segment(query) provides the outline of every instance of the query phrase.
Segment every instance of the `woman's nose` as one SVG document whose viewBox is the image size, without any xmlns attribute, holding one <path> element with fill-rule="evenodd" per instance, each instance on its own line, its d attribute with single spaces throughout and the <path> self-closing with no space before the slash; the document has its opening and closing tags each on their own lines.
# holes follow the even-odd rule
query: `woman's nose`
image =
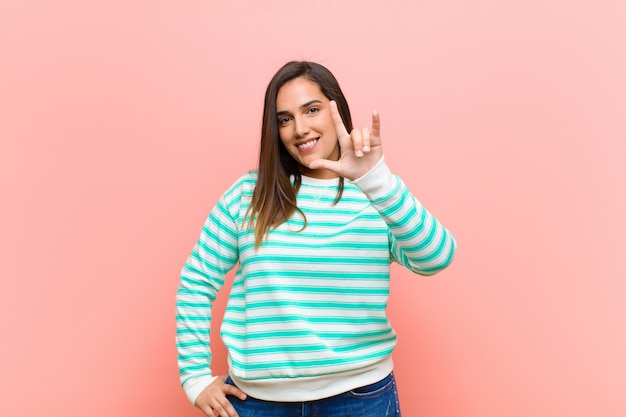
<svg viewBox="0 0 626 417">
<path fill-rule="evenodd" d="M 295 128 L 294 132 L 297 138 L 298 137 L 302 137 L 306 136 L 307 133 L 308 135 L 309 129 L 308 124 L 304 118 L 298 117 L 294 119 Z"/>
</svg>

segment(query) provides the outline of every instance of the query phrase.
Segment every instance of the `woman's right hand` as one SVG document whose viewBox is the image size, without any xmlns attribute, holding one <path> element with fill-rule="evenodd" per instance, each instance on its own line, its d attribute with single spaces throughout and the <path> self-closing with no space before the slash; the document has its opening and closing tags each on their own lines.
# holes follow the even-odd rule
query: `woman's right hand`
<svg viewBox="0 0 626 417">
<path fill-rule="evenodd" d="M 246 399 L 247 395 L 242 391 L 236 387 L 225 383 L 227 376 L 223 375 L 216 379 L 200 393 L 195 402 L 195 406 L 201 410 L 209 417 L 239 417 L 235 409 L 225 396 L 232 395 L 237 397 L 242 401 Z"/>
</svg>

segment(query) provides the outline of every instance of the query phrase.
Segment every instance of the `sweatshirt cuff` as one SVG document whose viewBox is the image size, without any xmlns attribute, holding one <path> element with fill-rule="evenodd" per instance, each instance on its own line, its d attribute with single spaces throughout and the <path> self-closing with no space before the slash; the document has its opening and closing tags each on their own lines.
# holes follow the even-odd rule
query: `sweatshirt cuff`
<svg viewBox="0 0 626 417">
<path fill-rule="evenodd" d="M 397 182 L 396 178 L 391 172 L 385 161 L 383 156 L 378 163 L 362 176 L 352 181 L 367 197 L 371 201 L 376 201 L 385 198 L 394 192 Z"/>
<path fill-rule="evenodd" d="M 200 377 L 186 382 L 183 386 L 183 388 L 190 402 L 195 406 L 195 402 L 197 398 L 204 389 L 214 381 L 217 379 L 217 376 L 207 376 L 205 377 Z"/>
</svg>

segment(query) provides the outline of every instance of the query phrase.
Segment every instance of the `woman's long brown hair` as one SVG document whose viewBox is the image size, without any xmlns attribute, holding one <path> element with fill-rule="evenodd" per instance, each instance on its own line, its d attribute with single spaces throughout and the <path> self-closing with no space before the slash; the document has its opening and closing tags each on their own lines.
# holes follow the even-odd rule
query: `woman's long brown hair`
<svg viewBox="0 0 626 417">
<path fill-rule="evenodd" d="M 300 188 L 302 179 L 299 163 L 293 159 L 280 140 L 277 116 L 276 99 L 280 88 L 287 82 L 296 78 L 302 77 L 316 83 L 324 95 L 330 100 L 335 100 L 340 114 L 348 132 L 352 131 L 352 120 L 347 102 L 334 75 L 325 67 L 317 63 L 304 61 L 300 62 L 293 61 L 286 64 L 274 75 L 267 88 L 265 95 L 257 182 L 250 207 L 248 211 L 250 215 L 249 226 L 255 229 L 255 247 L 259 247 L 271 228 L 275 228 L 286 221 L 297 211 L 304 215 L 297 206 L 296 196 Z M 343 193 L 344 179 L 340 176 L 338 193 L 335 202 L 339 201 Z M 292 185 L 291 179 L 292 175 L 294 180 Z M 303 228 L 306 227 L 306 219 Z"/>
</svg>

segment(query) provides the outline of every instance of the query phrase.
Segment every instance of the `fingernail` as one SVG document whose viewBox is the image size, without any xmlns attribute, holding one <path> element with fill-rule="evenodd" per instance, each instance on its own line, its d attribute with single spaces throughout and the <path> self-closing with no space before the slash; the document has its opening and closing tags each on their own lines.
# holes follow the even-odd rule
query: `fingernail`
<svg viewBox="0 0 626 417">
<path fill-rule="evenodd" d="M 360 157 L 363 156 L 363 152 L 360 150 L 356 150 L 355 152 L 356 156 Z"/>
<path fill-rule="evenodd" d="M 366 145 L 367 146 L 364 146 L 363 150 L 364 152 L 368 152 L 370 151 L 370 147 Z"/>
</svg>

